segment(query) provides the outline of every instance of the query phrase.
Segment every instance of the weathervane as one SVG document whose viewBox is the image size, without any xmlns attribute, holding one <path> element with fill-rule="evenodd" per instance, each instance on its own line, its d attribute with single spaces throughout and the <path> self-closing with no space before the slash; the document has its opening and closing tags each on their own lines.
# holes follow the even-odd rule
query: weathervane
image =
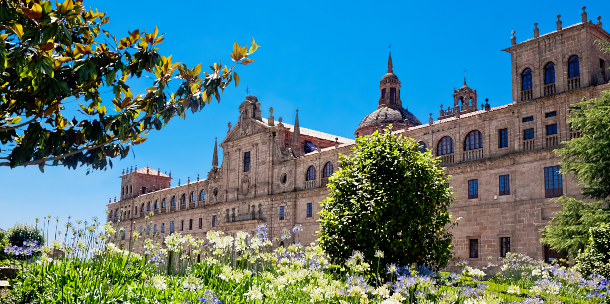
<svg viewBox="0 0 610 304">
<path fill-rule="evenodd" d="M 391 45 L 390 43 L 388 47 L 390 51 L 389 52 L 391 55 Z"/>
</svg>

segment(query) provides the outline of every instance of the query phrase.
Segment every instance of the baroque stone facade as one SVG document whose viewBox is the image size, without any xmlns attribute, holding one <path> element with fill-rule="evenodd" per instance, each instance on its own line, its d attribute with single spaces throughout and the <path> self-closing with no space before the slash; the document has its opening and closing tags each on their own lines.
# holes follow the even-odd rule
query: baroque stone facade
<svg viewBox="0 0 610 304">
<path fill-rule="evenodd" d="M 364 119 L 355 131 L 355 136 L 363 136 L 393 124 L 395 132 L 419 140 L 423 149 L 427 148 L 436 156 L 440 157 L 447 173 L 452 176 L 450 183 L 455 199 L 450 209 L 451 215 L 463 218 L 454 230 L 454 252 L 459 257 L 468 259 L 476 266 L 486 265 L 488 255 L 496 260 L 507 251 L 522 253 L 538 259 L 549 259 L 557 256 L 540 243 L 541 230 L 560 207 L 551 200 L 561 194 L 580 196 L 580 187 L 571 176 L 560 176 L 555 172 L 560 159 L 553 151 L 564 142 L 580 135 L 566 123 L 569 107 L 583 98 L 597 97 L 610 88 L 609 54 L 601 53 L 595 40 L 610 40 L 610 34 L 603 30 L 600 22 L 595 24 L 588 20 L 583 7 L 582 22 L 563 29 L 558 19 L 556 31 L 540 36 L 536 27 L 532 39 L 517 43 L 513 32 L 510 48 L 503 50 L 511 54 L 512 94 L 514 102 L 493 108 L 486 102 L 479 109 L 476 91 L 465 85 L 453 93 L 453 108 L 441 109 L 439 119 L 434 121 L 431 114 L 426 125 L 401 106 L 399 78 L 394 74 L 390 55 L 387 74 L 381 80 L 378 108 Z M 220 144 L 223 153 L 222 164 L 218 166 L 218 151 L 215 145 L 212 167 L 206 179 L 189 180 L 170 188 L 171 176 L 149 168 L 127 170 L 121 176 L 121 198 L 108 203 L 109 219 L 125 227 L 124 243 L 129 242 L 134 229 L 152 233 L 156 231 L 166 234 L 176 231 L 203 238 L 208 231 L 216 229 L 230 233 L 241 230 L 253 232 L 258 223 L 267 223 L 272 238 L 280 236 L 284 228 L 289 229 L 296 224 L 302 224 L 301 242 L 307 244 L 315 240 L 321 201 L 326 197 L 328 176 L 336 170 L 339 154 L 349 154 L 356 142 L 352 140 L 300 127 L 297 113 L 294 125 L 285 124 L 281 118 L 274 120 L 272 108 L 268 118 L 262 118 L 261 104 L 255 96 L 249 95 L 239 107 L 239 119 Z M 151 212 L 155 214 L 148 223 L 144 217 Z"/>
</svg>

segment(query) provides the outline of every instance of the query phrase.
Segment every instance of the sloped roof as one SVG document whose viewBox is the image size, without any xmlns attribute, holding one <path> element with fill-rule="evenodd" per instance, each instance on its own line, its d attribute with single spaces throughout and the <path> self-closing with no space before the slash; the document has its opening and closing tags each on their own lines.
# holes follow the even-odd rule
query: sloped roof
<svg viewBox="0 0 610 304">
<path fill-rule="evenodd" d="M 339 136 L 326 133 L 305 128 L 300 127 L 300 134 L 303 135 L 310 136 L 331 141 L 335 141 L 335 138 L 338 138 L 338 143 L 344 143 L 348 144 L 355 143 L 355 140 L 346 138 Z M 292 132 L 294 132 L 294 125 L 289 124 L 282 122 L 283 126 L 287 128 Z M 268 119 L 262 118 L 263 122 L 268 126 Z M 275 121 L 275 125 L 277 125 L 280 123 L 277 121 Z"/>
<path fill-rule="evenodd" d="M 164 177 L 169 177 L 169 176 L 156 170 L 149 167 L 144 167 L 135 171 L 135 172 L 144 174 L 153 175 L 158 175 Z M 147 168 L 148 168 L 148 172 L 147 173 Z"/>
<path fill-rule="evenodd" d="M 460 119 L 474 116 L 493 111 L 499 110 L 513 106 L 512 102 L 511 104 L 507 104 L 496 107 L 490 108 L 490 110 L 489 111 L 485 110 L 479 110 L 464 114 L 460 114 L 460 118 L 452 117 L 447 118 L 436 121 L 432 124 L 435 125 L 445 123 Z M 431 125 L 429 123 L 427 124 L 411 127 L 410 126 L 409 130 L 413 130 L 428 127 Z"/>
</svg>

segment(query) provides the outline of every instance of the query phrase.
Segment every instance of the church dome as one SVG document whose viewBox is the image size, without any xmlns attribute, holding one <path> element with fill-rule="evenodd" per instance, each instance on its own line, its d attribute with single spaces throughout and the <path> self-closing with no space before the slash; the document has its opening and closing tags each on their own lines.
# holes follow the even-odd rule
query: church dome
<svg viewBox="0 0 610 304">
<path fill-rule="evenodd" d="M 382 78 L 379 85 L 380 91 L 380 98 L 378 102 L 378 108 L 374 111 L 366 116 L 360 123 L 355 133 L 356 137 L 361 136 L 370 135 L 376 130 L 380 131 L 392 124 L 394 130 L 396 130 L 410 126 L 416 126 L 421 124 L 417 117 L 407 110 L 403 108 L 400 93 L 401 84 L 398 78 L 393 72 L 391 52 L 388 58 L 388 67 L 387 72 Z"/>
<path fill-rule="evenodd" d="M 417 117 L 407 110 L 401 107 L 381 107 L 371 113 L 364 118 L 358 126 L 357 130 L 363 129 L 369 127 L 385 127 L 390 124 L 392 124 L 395 126 L 400 125 L 404 125 L 404 121 L 407 120 L 410 126 L 416 126 L 422 124 Z"/>
</svg>

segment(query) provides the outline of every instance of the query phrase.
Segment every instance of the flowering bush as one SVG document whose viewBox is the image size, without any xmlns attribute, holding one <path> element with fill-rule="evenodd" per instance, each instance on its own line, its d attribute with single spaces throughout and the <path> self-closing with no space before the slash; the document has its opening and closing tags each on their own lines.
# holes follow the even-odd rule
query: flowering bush
<svg viewBox="0 0 610 304">
<path fill-rule="evenodd" d="M 585 275 L 598 274 L 610 278 L 610 223 L 605 223 L 596 227 L 592 227 L 589 231 L 589 239 L 585 250 L 578 255 L 576 259 L 576 268 Z"/>
<path fill-rule="evenodd" d="M 587 279 L 574 270 L 557 265 L 547 265 L 520 255 L 509 254 L 497 268 L 498 274 L 491 276 L 482 270 L 461 264 L 464 268 L 461 274 L 432 271 L 420 265 L 376 265 L 385 252 L 377 251 L 372 258 L 357 250 L 339 265 L 332 265 L 326 253 L 316 243 L 305 246 L 297 242 L 299 227 L 284 232 L 284 240 L 296 241 L 286 247 L 275 247 L 267 235 L 267 228 L 261 224 L 253 235 L 241 232 L 229 236 L 217 231 L 210 231 L 204 240 L 177 233 L 165 236 L 157 234 L 145 239 L 137 233 L 127 248 L 118 247 L 121 233 L 111 222 L 103 226 L 95 220 L 90 224 L 65 225 L 69 232 L 43 246 L 33 241 L 16 248 L 12 246 L 6 248 L 7 253 L 18 255 L 40 252 L 35 262 L 24 266 L 17 279 L 13 281 L 10 297 L 2 300 L 11 303 L 214 303 L 331 303 L 335 304 L 358 303 L 392 304 L 403 303 L 544 303 L 603 303 L 610 298 L 610 282 L 597 274 Z M 488 276 L 488 281 L 480 281 Z"/>
</svg>

